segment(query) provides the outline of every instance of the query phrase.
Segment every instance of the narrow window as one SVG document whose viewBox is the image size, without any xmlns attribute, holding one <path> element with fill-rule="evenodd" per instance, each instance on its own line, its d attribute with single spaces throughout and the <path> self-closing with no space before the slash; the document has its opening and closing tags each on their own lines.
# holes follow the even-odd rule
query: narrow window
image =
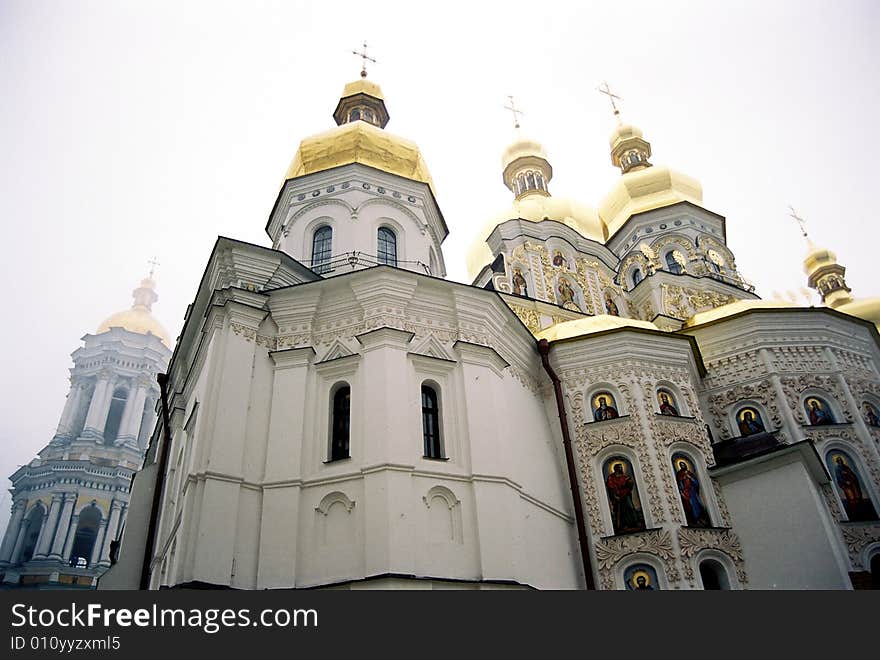
<svg viewBox="0 0 880 660">
<path fill-rule="evenodd" d="M 333 396 L 331 426 L 332 430 L 331 447 L 331 462 L 350 457 L 349 447 L 350 427 L 350 387 L 346 385 L 338 388 Z"/>
<path fill-rule="evenodd" d="M 392 230 L 382 226 L 378 231 L 378 263 L 394 266 L 398 265 L 397 264 L 396 236 Z"/>
<path fill-rule="evenodd" d="M 85 567 L 89 566 L 98 534 L 99 526 L 102 517 L 100 511 L 92 504 L 80 513 L 69 560 L 70 566 Z"/>
<path fill-rule="evenodd" d="M 633 287 L 637 285 L 642 281 L 643 277 L 642 273 L 640 269 L 636 268 L 632 273 L 632 277 Z"/>
<path fill-rule="evenodd" d="M 669 271 L 674 274 L 682 274 L 682 266 L 678 262 L 675 257 L 674 251 L 670 251 L 672 252 L 667 253 L 666 258 L 667 267 Z"/>
<path fill-rule="evenodd" d="M 700 563 L 699 569 L 704 590 L 730 590 L 729 581 L 725 570 L 721 565 L 714 561 L 710 560 L 706 560 Z"/>
<path fill-rule="evenodd" d="M 425 457 L 430 458 L 443 458 L 441 449 L 440 436 L 439 411 L 438 399 L 436 391 L 431 386 L 423 385 L 421 389 L 424 450 Z"/>
<path fill-rule="evenodd" d="M 315 233 L 313 237 L 312 256 L 312 270 L 318 274 L 322 274 L 330 271 L 330 262 L 332 247 L 332 228 L 328 226 L 321 226 Z"/>
<path fill-rule="evenodd" d="M 106 421 L 104 431 L 104 440 L 105 444 L 111 444 L 117 439 L 123 414 L 128 396 L 126 390 L 119 388 L 113 394 Z"/>
<path fill-rule="evenodd" d="M 361 119 L 361 113 L 359 109 L 355 109 L 351 111 L 349 119 L 350 123 L 358 120 Z"/>
</svg>

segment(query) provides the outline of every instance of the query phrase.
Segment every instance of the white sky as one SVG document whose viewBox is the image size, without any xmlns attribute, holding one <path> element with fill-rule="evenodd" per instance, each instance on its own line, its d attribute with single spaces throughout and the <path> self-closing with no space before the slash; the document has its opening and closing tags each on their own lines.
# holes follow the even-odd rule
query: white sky
<svg viewBox="0 0 880 660">
<path fill-rule="evenodd" d="M 70 354 L 107 315 L 131 305 L 130 295 L 154 254 L 160 261 L 156 315 L 175 337 L 218 234 L 269 246 L 264 228 L 280 182 L 301 138 L 334 126 L 331 115 L 344 84 L 357 78 L 361 61 L 350 53 L 366 39 L 378 64 L 369 67 L 370 78 L 382 86 L 391 118 L 388 130 L 418 142 L 432 173 L 450 234 L 443 247 L 450 279 L 467 281 L 463 253 L 486 218 L 508 205 L 512 197 L 501 182 L 500 153 L 513 136 L 511 117 L 502 107 L 511 93 L 525 112 L 523 130 L 544 143 L 555 171 L 550 191 L 596 206 L 619 174 L 610 164 L 607 137 L 615 124 L 606 98 L 595 89 L 605 79 L 622 98 L 623 119 L 641 127 L 653 146 L 653 163 L 669 165 L 702 181 L 706 207 L 727 217 L 728 240 L 742 270 L 764 296 L 804 287 L 804 243 L 786 209 L 790 203 L 807 219 L 813 240 L 836 250 L 856 297 L 880 296 L 875 270 L 878 229 L 874 205 L 880 107 L 880 3 L 846 1 L 728 2 L 518 2 L 218 2 L 0 0 L 0 220 L 3 230 L 2 278 L 6 300 L 0 334 L 5 355 L 0 387 L 0 479 L 31 459 L 52 437 L 66 396 Z M 6 526 L 9 495 L 0 498 L 0 525 Z"/>
</svg>

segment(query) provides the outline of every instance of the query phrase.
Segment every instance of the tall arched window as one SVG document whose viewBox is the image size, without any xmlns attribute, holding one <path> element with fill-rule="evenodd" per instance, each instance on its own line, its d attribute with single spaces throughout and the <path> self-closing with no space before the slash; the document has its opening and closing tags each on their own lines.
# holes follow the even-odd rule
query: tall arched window
<svg viewBox="0 0 880 660">
<path fill-rule="evenodd" d="M 442 453 L 440 434 L 439 401 L 438 396 L 434 388 L 424 384 L 421 389 L 422 413 L 424 448 L 424 456 L 428 458 L 443 458 Z"/>
<path fill-rule="evenodd" d="M 337 389 L 333 395 L 332 402 L 331 429 L 331 461 L 349 458 L 350 454 L 350 388 L 347 384 Z"/>
<path fill-rule="evenodd" d="M 330 262 L 332 250 L 332 228 L 325 225 L 316 230 L 313 237 L 312 256 L 312 270 L 318 274 L 322 274 L 330 271 Z"/>
<path fill-rule="evenodd" d="M 88 566 L 93 552 L 102 515 L 95 505 L 90 505 L 80 513 L 69 560 L 70 566 Z"/>
<path fill-rule="evenodd" d="M 396 236 L 392 230 L 386 227 L 380 227 L 378 231 L 378 262 L 381 264 L 396 266 L 397 262 Z"/>
<path fill-rule="evenodd" d="M 704 590 L 729 590 L 730 586 L 726 571 L 722 565 L 716 561 L 708 559 L 701 562 L 699 566 L 699 570 Z"/>
<path fill-rule="evenodd" d="M 36 505 L 26 519 L 26 523 L 27 527 L 20 557 L 20 561 L 23 563 L 30 561 L 34 554 L 39 536 L 44 520 L 45 512 L 42 506 Z"/>
<path fill-rule="evenodd" d="M 119 388 L 114 391 L 105 424 L 104 431 L 104 440 L 105 444 L 112 444 L 117 438 L 128 395 L 127 391 L 123 388 Z"/>
<path fill-rule="evenodd" d="M 676 260 L 675 255 L 675 251 L 671 251 L 667 253 L 665 258 L 667 266 L 668 271 L 675 274 L 681 274 L 683 269 L 680 263 Z"/>
</svg>

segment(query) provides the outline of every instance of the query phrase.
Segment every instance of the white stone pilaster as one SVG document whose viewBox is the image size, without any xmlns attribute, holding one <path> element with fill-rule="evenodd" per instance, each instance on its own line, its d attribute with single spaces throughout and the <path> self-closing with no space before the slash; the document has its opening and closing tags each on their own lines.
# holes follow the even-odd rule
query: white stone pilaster
<svg viewBox="0 0 880 660">
<path fill-rule="evenodd" d="M 61 507 L 63 495 L 57 494 L 53 494 L 48 515 L 44 520 L 40 536 L 36 545 L 33 557 L 35 559 L 44 559 L 48 553 L 51 546 Z"/>
<path fill-rule="evenodd" d="M 15 565 L 19 563 L 26 534 L 31 522 L 29 519 L 25 519 L 20 526 L 18 535 L 10 560 L 10 565 Z"/>
<path fill-rule="evenodd" d="M 9 565 L 13 550 L 20 530 L 25 508 L 25 500 L 18 500 L 13 506 L 12 514 L 6 530 L 0 550 L 0 566 L 5 566 Z"/>
<path fill-rule="evenodd" d="M 62 554 L 70 525 L 72 510 L 77 498 L 76 493 L 65 493 L 63 505 L 58 523 L 58 527 L 54 536 L 54 540 L 51 546 L 49 558 L 58 560 L 62 559 Z"/>
<path fill-rule="evenodd" d="M 103 426 L 106 419 L 106 414 L 107 392 L 109 388 L 111 374 L 108 372 L 103 372 L 99 377 L 94 390 L 84 426 L 83 436 L 102 437 L 103 431 Z"/>
<path fill-rule="evenodd" d="M 145 402 L 150 385 L 149 381 L 144 377 L 138 379 L 136 388 L 133 394 L 129 396 L 120 429 L 119 439 L 119 443 L 124 443 L 136 444 L 137 442 L 140 425 L 143 415 Z"/>
<path fill-rule="evenodd" d="M 89 566 L 91 567 L 95 566 L 98 562 L 103 545 L 105 535 L 107 526 L 107 518 L 103 516 L 99 524 L 94 544 L 89 562 Z"/>
<path fill-rule="evenodd" d="M 69 436 L 72 430 L 72 424 L 81 401 L 83 388 L 79 382 L 73 380 L 56 432 L 56 436 L 65 437 Z"/>
<path fill-rule="evenodd" d="M 79 514 L 75 514 L 71 516 L 68 528 L 67 535 L 62 553 L 62 559 L 65 561 L 69 561 L 72 550 L 79 521 Z"/>
<path fill-rule="evenodd" d="M 110 558 L 109 560 L 111 542 L 116 539 L 122 506 L 121 500 L 114 500 L 111 505 L 110 515 L 106 533 L 100 554 L 99 566 L 110 566 Z"/>
</svg>

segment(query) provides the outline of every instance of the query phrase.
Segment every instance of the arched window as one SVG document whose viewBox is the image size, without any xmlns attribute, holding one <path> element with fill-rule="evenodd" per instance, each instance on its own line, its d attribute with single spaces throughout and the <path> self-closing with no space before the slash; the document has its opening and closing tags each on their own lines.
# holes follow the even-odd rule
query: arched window
<svg viewBox="0 0 880 660">
<path fill-rule="evenodd" d="M 614 534 L 623 534 L 645 530 L 646 526 L 634 471 L 631 463 L 625 456 L 615 455 L 605 461 L 603 465 L 603 478 L 606 487 Z"/>
<path fill-rule="evenodd" d="M 330 262 L 332 250 L 332 228 L 325 225 L 316 230 L 313 237 L 312 256 L 312 270 L 318 274 L 322 274 L 330 271 Z"/>
<path fill-rule="evenodd" d="M 386 227 L 380 227 L 378 231 L 378 262 L 381 264 L 396 266 L 397 262 L 396 236 L 392 230 Z"/>
<path fill-rule="evenodd" d="M 667 253 L 665 258 L 667 266 L 668 271 L 674 274 L 681 274 L 683 269 L 681 265 L 678 261 L 675 256 L 675 252 L 674 250 Z"/>
<path fill-rule="evenodd" d="M 422 420 L 423 424 L 424 456 L 428 458 L 443 458 L 442 453 L 440 433 L 440 419 L 439 400 L 435 389 L 428 385 L 422 385 L 421 390 Z"/>
<path fill-rule="evenodd" d="M 96 506 L 92 505 L 82 510 L 80 514 L 68 563 L 72 566 L 88 567 L 93 552 L 102 515 Z"/>
<path fill-rule="evenodd" d="M 643 280 L 643 276 L 642 271 L 638 268 L 633 270 L 631 277 L 634 288 L 637 285 Z"/>
<path fill-rule="evenodd" d="M 730 590 L 730 585 L 726 570 L 718 561 L 707 559 L 699 563 L 699 570 L 704 590 Z"/>
<path fill-rule="evenodd" d="M 530 172 L 527 175 L 528 190 L 532 190 L 536 188 L 536 185 L 534 173 Z"/>
<path fill-rule="evenodd" d="M 112 444 L 117 439 L 120 426 L 128 395 L 127 391 L 123 388 L 119 388 L 114 391 L 111 401 L 104 429 L 104 444 Z"/>
<path fill-rule="evenodd" d="M 848 520 L 853 521 L 872 521 L 878 519 L 877 513 L 865 484 L 859 473 L 859 469 L 850 455 L 838 449 L 832 449 L 826 455 L 826 464 L 831 474 Z"/>
<path fill-rule="evenodd" d="M 373 123 L 374 123 L 374 116 L 371 110 L 369 109 L 364 109 L 363 112 L 363 119 L 368 122 Z"/>
<path fill-rule="evenodd" d="M 804 406 L 810 425 L 824 425 L 836 423 L 832 410 L 828 403 L 823 399 L 811 395 L 804 400 Z"/>
<path fill-rule="evenodd" d="M 676 485 L 679 492 L 682 505 L 685 513 L 687 525 L 691 527 L 711 527 L 711 519 L 701 491 L 703 490 L 700 479 L 697 475 L 697 470 L 689 456 L 677 451 L 672 457 L 672 464 Z"/>
<path fill-rule="evenodd" d="M 36 505 L 26 519 L 27 527 L 20 557 L 22 563 L 30 561 L 33 556 L 44 520 L 45 512 L 42 506 Z"/>
<path fill-rule="evenodd" d="M 336 390 L 332 398 L 331 433 L 331 461 L 350 458 L 350 389 L 349 385 L 343 385 Z"/>
<path fill-rule="evenodd" d="M 361 114 L 360 109 L 353 109 L 350 113 L 349 117 L 349 121 L 352 122 L 361 119 Z"/>
<path fill-rule="evenodd" d="M 543 178 L 541 174 L 542 173 L 536 173 L 536 180 L 537 188 L 541 190 L 545 190 L 545 186 Z"/>
</svg>

